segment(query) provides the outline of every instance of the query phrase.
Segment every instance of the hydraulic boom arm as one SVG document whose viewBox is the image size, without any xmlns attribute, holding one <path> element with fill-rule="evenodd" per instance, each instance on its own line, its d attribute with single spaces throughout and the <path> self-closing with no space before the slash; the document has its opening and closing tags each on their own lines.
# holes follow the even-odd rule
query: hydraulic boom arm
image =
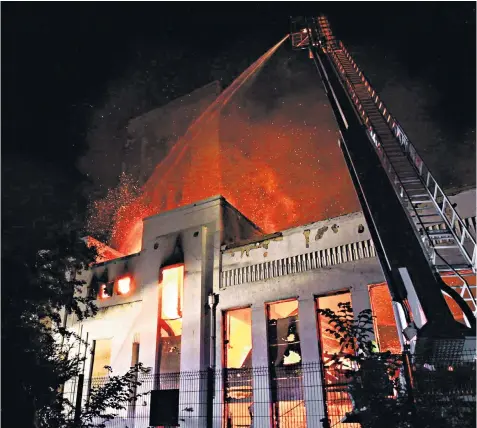
<svg viewBox="0 0 477 428">
<path fill-rule="evenodd" d="M 357 68 L 342 44 L 334 38 L 326 17 L 295 20 L 292 25 L 296 27 L 291 35 L 292 44 L 295 49 L 307 48 L 319 72 L 340 132 L 340 145 L 374 242 L 378 255 L 395 307 L 396 322 L 403 332 L 402 341 L 411 340 L 417 331 L 417 345 L 428 343 L 434 346 L 439 339 L 447 341 L 475 335 L 475 300 L 462 274 L 475 272 L 475 240 L 466 229 L 457 235 L 454 225 L 461 219 L 454 211 L 448 219 L 445 208 L 452 207 L 444 193 L 437 197 L 437 182 L 433 188 L 429 178 L 425 181 L 422 176 L 424 164 L 406 138 L 407 146 L 402 144 L 398 137 L 404 134 L 398 124 L 393 121 L 397 134 L 393 129 L 388 111 L 388 120 L 375 106 L 378 96 Z M 468 294 L 458 293 L 443 282 L 439 274 L 439 266 L 444 266 L 463 278 Z M 451 296 L 461 308 L 467 321 L 467 327 L 456 321 L 445 300 L 443 292 Z M 448 230 L 431 236 L 427 226 L 431 222 L 448 225 Z"/>
</svg>

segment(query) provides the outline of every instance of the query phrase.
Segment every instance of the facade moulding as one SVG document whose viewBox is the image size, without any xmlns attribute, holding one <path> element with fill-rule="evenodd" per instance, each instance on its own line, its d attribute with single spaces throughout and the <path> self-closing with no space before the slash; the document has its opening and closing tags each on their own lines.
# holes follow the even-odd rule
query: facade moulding
<svg viewBox="0 0 477 428">
<path fill-rule="evenodd" d="M 374 245 L 370 239 L 333 247 L 320 250 L 256 264 L 222 271 L 221 275 L 220 290 L 230 286 L 267 280 L 273 278 L 307 271 L 377 256 L 376 255 Z"/>
</svg>

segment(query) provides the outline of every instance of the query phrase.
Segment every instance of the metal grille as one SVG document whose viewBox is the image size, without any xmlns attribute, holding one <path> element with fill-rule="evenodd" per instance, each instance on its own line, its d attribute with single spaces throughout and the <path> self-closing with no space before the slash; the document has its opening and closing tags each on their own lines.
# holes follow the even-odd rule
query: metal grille
<svg viewBox="0 0 477 428">
<path fill-rule="evenodd" d="M 142 376 L 137 392 L 144 393 L 159 389 L 180 389 L 178 416 L 180 426 L 226 428 L 247 427 L 293 428 L 310 427 L 357 428 L 362 426 L 353 410 L 353 402 L 359 402 L 353 392 L 353 382 L 347 370 L 327 367 L 323 368 L 319 362 L 291 366 L 268 368 L 267 367 L 174 373 Z M 400 399 L 403 403 L 408 402 L 407 410 L 399 415 L 404 419 L 413 418 L 415 427 L 442 426 L 464 428 L 475 426 L 475 350 L 450 357 L 413 358 L 407 366 L 406 359 L 402 359 L 404 365 L 402 371 L 394 374 L 394 378 L 400 380 L 402 388 L 397 392 L 392 388 L 384 394 L 385 401 L 392 402 Z M 149 428 L 150 394 L 142 397 L 122 410 L 116 411 L 116 418 L 106 423 L 106 427 L 125 428 Z M 374 384 L 389 377 L 384 370 L 361 366 L 358 379 L 368 379 Z M 91 388 L 103 385 L 107 378 L 91 379 Z M 404 385 L 404 369 L 411 373 L 412 381 Z M 85 380 L 83 403 L 88 399 L 88 380 Z M 386 426 L 388 421 L 383 419 L 381 426 Z M 101 423 L 100 417 L 95 423 Z"/>
</svg>

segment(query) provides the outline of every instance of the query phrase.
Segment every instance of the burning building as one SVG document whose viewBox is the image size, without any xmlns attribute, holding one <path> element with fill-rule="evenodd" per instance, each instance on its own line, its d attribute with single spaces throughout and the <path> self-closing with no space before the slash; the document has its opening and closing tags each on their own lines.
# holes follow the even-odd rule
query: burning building
<svg viewBox="0 0 477 428">
<path fill-rule="evenodd" d="M 114 426 L 133 426 L 233 427 L 246 426 L 319 427 L 324 417 L 336 425 L 351 405 L 346 392 L 327 365 L 332 355 L 342 351 L 336 339 L 325 330 L 329 327 L 317 311 L 318 307 L 336 309 L 339 302 L 351 302 L 355 312 L 372 308 L 375 315 L 375 335 L 379 349 L 400 350 L 390 298 L 366 222 L 360 212 L 309 223 L 267 235 L 222 197 L 216 196 L 143 219 L 141 251 L 97 264 L 85 279 L 89 285 L 86 291 L 96 293 L 99 312 L 97 317 L 80 322 L 70 318 L 68 326 L 87 335 L 92 351 L 85 365 L 86 377 L 94 381 L 85 389 L 85 400 L 95 379 L 108 375 L 103 366 L 112 366 L 115 372 L 123 372 L 138 361 L 152 368 L 152 374 L 140 388 L 155 391 L 127 409 L 114 420 Z M 466 221 L 475 231 L 475 210 Z"/>
<path fill-rule="evenodd" d="M 89 381 L 85 390 L 85 401 L 95 380 L 106 376 L 104 365 L 122 373 L 138 361 L 152 369 L 152 375 L 144 381 L 139 392 L 152 391 L 114 419 L 114 426 L 249 427 L 321 427 L 326 419 L 336 428 L 351 405 L 343 380 L 328 366 L 332 356 L 344 352 L 317 309 L 338 309 L 338 303 L 351 303 L 355 313 L 371 308 L 375 316 L 374 334 L 378 348 L 399 353 L 401 346 L 395 323 L 392 303 L 367 225 L 361 212 L 345 164 L 341 157 L 325 99 L 309 93 L 309 83 L 291 91 L 299 95 L 291 102 L 275 99 L 272 113 L 249 109 L 252 95 L 245 93 L 228 103 L 239 88 L 246 88 L 275 46 L 241 75 L 229 88 L 219 94 L 215 85 L 205 88 L 206 98 L 191 123 L 157 127 L 158 110 L 131 121 L 123 171 L 136 176 L 142 185 L 141 194 L 124 208 L 116 218 L 113 245 L 123 256 L 97 263 L 85 280 L 100 309 L 96 317 L 82 322 L 70 318 L 69 326 L 87 336 L 92 352 L 84 368 Z M 475 208 L 463 213 L 467 226 L 475 233 Z M 103 247 L 104 258 L 118 253 Z M 466 322 L 455 307 L 456 318 Z M 78 394 L 74 384 L 68 393 Z"/>
</svg>

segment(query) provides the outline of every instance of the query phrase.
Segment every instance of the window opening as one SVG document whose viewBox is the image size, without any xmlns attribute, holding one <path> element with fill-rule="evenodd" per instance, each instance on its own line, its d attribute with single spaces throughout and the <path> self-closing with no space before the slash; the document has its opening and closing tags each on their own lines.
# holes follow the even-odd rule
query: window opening
<svg viewBox="0 0 477 428">
<path fill-rule="evenodd" d="M 252 313 L 251 308 L 242 308 L 238 309 L 229 310 L 224 313 L 224 333 L 223 337 L 224 351 L 224 369 L 225 374 L 224 378 L 225 384 L 224 392 L 225 396 L 225 404 L 224 408 L 225 414 L 224 418 L 227 422 L 226 426 L 231 428 L 247 426 L 252 426 L 253 402 L 252 352 Z"/>
<path fill-rule="evenodd" d="M 306 413 L 304 401 L 301 350 L 299 331 L 298 300 L 290 300 L 272 303 L 267 305 L 268 332 L 268 346 L 270 366 L 270 380 L 272 392 L 272 404 L 274 427 L 290 426 L 299 427 L 306 425 Z"/>
<path fill-rule="evenodd" d="M 346 423 L 340 422 L 347 412 L 351 412 L 353 408 L 351 400 L 348 391 L 348 380 L 343 374 L 343 369 L 349 369 L 349 365 L 344 358 L 343 363 L 334 364 L 332 360 L 335 354 L 340 358 L 353 350 L 346 349 L 332 333 L 325 330 L 329 329 L 333 330 L 333 325 L 330 325 L 328 318 L 319 313 L 317 314 L 318 326 L 318 331 L 321 356 L 323 364 L 323 388 L 324 392 L 327 416 L 330 422 L 330 426 L 337 428 L 360 428 L 360 424 Z M 349 290 L 329 295 L 321 296 L 316 298 L 316 305 L 318 309 L 331 309 L 336 313 L 340 312 L 339 303 L 351 303 L 351 294 Z"/>
<path fill-rule="evenodd" d="M 160 312 L 159 327 L 160 331 L 159 346 L 159 370 L 161 375 L 160 384 L 160 389 L 174 389 L 178 388 L 178 377 L 180 370 L 181 338 L 182 338 L 182 316 L 183 294 L 184 264 L 165 267 L 161 270 L 160 281 Z M 170 376 L 161 376 L 164 374 L 170 374 Z"/>
</svg>

